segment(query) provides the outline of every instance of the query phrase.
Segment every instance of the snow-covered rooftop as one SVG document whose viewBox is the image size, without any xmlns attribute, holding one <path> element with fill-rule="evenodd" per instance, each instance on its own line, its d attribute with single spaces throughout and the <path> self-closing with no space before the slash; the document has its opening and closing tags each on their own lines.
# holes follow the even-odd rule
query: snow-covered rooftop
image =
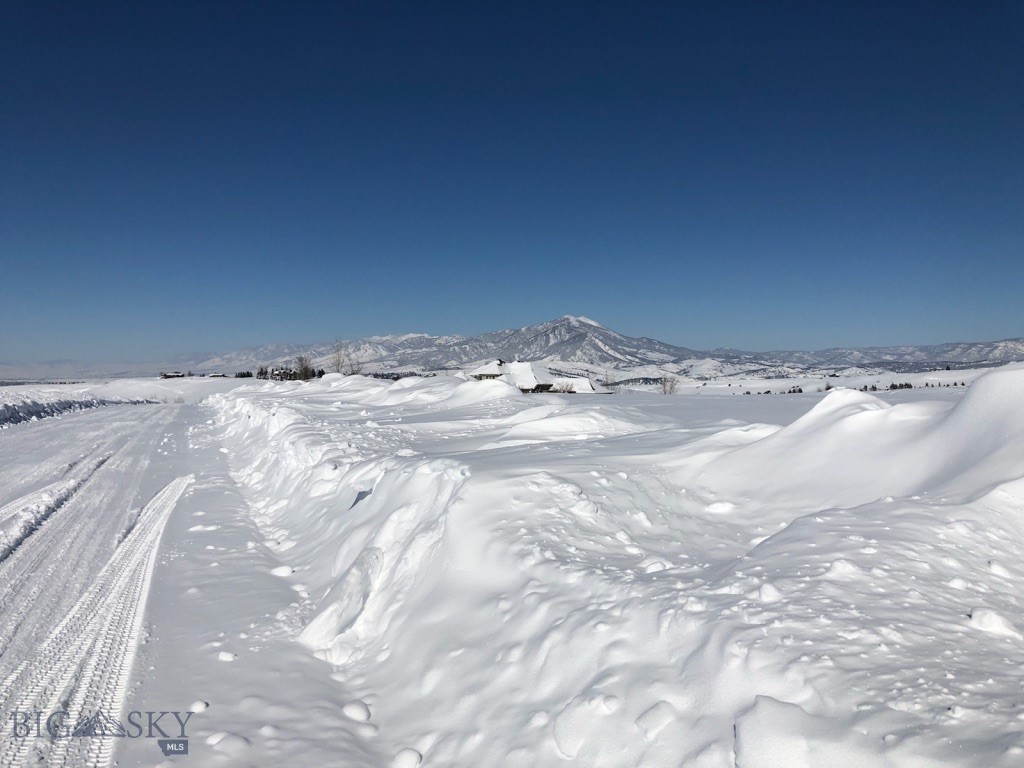
<svg viewBox="0 0 1024 768">
<path fill-rule="evenodd" d="M 600 385 L 594 383 L 591 379 L 583 377 L 556 377 L 552 387 L 552 391 L 579 394 L 610 394 L 611 390 Z"/>
<path fill-rule="evenodd" d="M 489 362 L 470 372 L 470 375 L 475 377 L 486 376 L 499 376 L 505 371 L 503 370 L 504 362 L 500 359 Z"/>
<path fill-rule="evenodd" d="M 553 385 L 555 378 L 546 368 L 536 363 L 528 362 L 511 362 L 504 364 L 502 379 L 522 390 L 532 390 L 540 386 Z"/>
</svg>

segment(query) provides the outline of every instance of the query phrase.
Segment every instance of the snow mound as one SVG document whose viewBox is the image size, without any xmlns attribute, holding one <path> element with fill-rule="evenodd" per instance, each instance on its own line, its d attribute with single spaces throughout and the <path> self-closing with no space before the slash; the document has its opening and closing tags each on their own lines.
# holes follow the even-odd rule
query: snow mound
<svg viewBox="0 0 1024 768">
<path fill-rule="evenodd" d="M 336 579 L 316 606 L 316 616 L 300 634 L 300 640 L 316 651 L 318 656 L 335 664 L 343 664 L 385 636 L 391 618 L 407 594 L 418 582 L 444 531 L 446 511 L 468 474 L 453 463 L 396 461 L 380 467 L 373 495 L 360 502 L 361 508 L 347 520 L 340 519 L 324 533 L 325 541 L 336 542 L 332 578 Z"/>
<path fill-rule="evenodd" d="M 983 493 L 1003 482 L 1024 475 L 1024 422 L 1018 417 L 1024 398 L 1024 370 L 996 371 L 981 377 L 955 406 L 937 402 L 906 403 L 892 406 L 869 394 L 848 390 L 834 390 L 802 418 L 764 438 L 723 455 L 709 466 L 702 482 L 715 490 L 741 496 L 766 496 L 776 502 L 850 506 L 889 496 L 904 496 L 930 491 L 951 494 L 966 498 Z"/>
<path fill-rule="evenodd" d="M 449 408 L 478 404 L 503 399 L 526 399 L 519 389 L 503 381 L 497 380 L 487 380 L 483 381 L 468 381 L 458 384 L 444 399 L 445 406 Z"/>
<path fill-rule="evenodd" d="M 970 616 L 970 625 L 980 630 L 992 634 L 1022 640 L 1024 637 L 1014 626 L 1010 621 L 1000 614 L 992 610 L 979 608 L 971 611 Z"/>
</svg>

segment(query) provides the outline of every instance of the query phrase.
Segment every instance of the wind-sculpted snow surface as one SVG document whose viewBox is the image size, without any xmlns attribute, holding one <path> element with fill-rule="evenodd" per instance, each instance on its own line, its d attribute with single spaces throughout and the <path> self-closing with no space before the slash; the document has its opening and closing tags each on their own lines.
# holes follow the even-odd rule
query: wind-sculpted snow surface
<svg viewBox="0 0 1024 768">
<path fill-rule="evenodd" d="M 800 503 L 854 505 L 884 496 L 934 492 L 966 498 L 1024 474 L 1021 457 L 1024 447 L 1024 371 L 993 372 L 979 379 L 956 407 L 937 402 L 908 403 L 892 406 L 865 392 L 837 390 L 795 423 L 768 437 L 718 460 L 709 470 L 706 481 L 719 490 L 729 488 L 733 493 Z"/>
<path fill-rule="evenodd" d="M 267 385 L 214 396 L 228 456 L 284 578 L 304 600 L 278 618 L 352 694 L 343 712 L 399 766 L 693 766 L 699 768 L 913 768 L 947 766 L 994 768 L 1024 765 L 1021 676 L 1024 660 L 1024 612 L 1018 587 L 1024 575 L 1024 370 L 985 374 L 962 399 L 896 403 L 849 390 L 773 399 L 764 412 L 781 420 L 798 405 L 806 412 L 786 426 L 716 417 L 750 398 L 526 396 L 500 382 L 470 382 L 454 377 L 390 382 L 332 375 L 312 384 Z"/>
</svg>

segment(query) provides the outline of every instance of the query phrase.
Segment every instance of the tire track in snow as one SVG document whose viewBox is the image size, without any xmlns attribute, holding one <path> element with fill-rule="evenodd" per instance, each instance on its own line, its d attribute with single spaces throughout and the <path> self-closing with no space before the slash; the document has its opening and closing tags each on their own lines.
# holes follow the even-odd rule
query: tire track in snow
<svg viewBox="0 0 1024 768">
<path fill-rule="evenodd" d="M 111 717 L 118 717 L 123 706 L 141 631 L 146 601 L 162 533 L 175 504 L 192 480 L 191 475 L 176 479 L 157 494 L 140 514 L 138 521 L 95 580 L 34 654 L 22 661 L 0 685 L 0 709 L 7 723 L 13 711 L 51 711 L 58 708 L 66 709 L 74 720 L 99 710 Z M 48 765 L 99 766 L 110 764 L 115 743 L 111 738 L 60 738 L 55 740 L 24 738 L 9 741 L 10 747 L 0 758 L 0 767 L 26 765 L 32 758 L 43 758 Z"/>
<path fill-rule="evenodd" d="M 143 408 L 84 411 L 66 419 L 52 419 L 34 423 L 28 430 L 13 432 L 0 432 L 0 503 L 6 504 L 40 487 L 65 477 L 82 461 L 102 451 L 113 451 L 123 445 L 136 428 L 144 427 L 168 409 L 157 406 L 148 406 Z"/>
<path fill-rule="evenodd" d="M 83 536 L 90 536 L 89 545 L 99 541 L 96 514 L 125 504 L 124 489 L 136 489 L 149 463 L 150 444 L 155 438 L 149 428 L 162 426 L 168 418 L 168 413 L 155 412 L 144 419 L 140 433 L 125 442 L 91 477 L 88 486 L 82 489 L 6 559 L 0 562 L 0 676 L 7 658 L 17 646 L 34 650 L 53 624 L 37 626 L 39 615 L 63 616 L 70 607 L 70 600 L 55 603 L 55 598 L 80 584 L 87 585 L 111 556 L 84 546 Z M 110 448 L 119 441 L 115 439 L 102 444 L 102 449 Z M 54 590 L 56 583 L 64 586 L 59 592 Z M 28 632 L 19 632 L 26 621 Z"/>
<path fill-rule="evenodd" d="M 44 524 L 51 515 L 67 503 L 106 461 L 111 457 L 113 453 L 108 453 L 86 462 L 84 467 L 78 468 L 70 476 L 50 484 L 39 490 L 22 497 L 0 508 L 0 563 L 12 555 L 23 542 Z"/>
<path fill-rule="evenodd" d="M 46 460 L 35 462 L 28 466 L 23 465 L 5 466 L 11 473 L 4 476 L 3 496 L 5 500 L 2 506 L 6 507 L 29 495 L 24 490 L 34 488 L 39 484 L 50 485 L 68 477 L 77 468 L 91 456 L 101 452 L 101 446 L 98 442 L 89 452 L 69 459 L 67 454 L 59 454 Z"/>
</svg>

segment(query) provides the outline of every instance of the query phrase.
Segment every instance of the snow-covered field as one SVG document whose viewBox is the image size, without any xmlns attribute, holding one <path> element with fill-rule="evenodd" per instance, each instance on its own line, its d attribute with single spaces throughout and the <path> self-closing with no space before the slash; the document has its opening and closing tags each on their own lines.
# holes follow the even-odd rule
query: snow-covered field
<svg viewBox="0 0 1024 768">
<path fill-rule="evenodd" d="M 236 387 L 241 380 L 199 377 L 167 380 L 151 379 L 119 379 L 94 383 L 0 386 L 0 429 L 22 422 L 57 416 L 62 414 L 110 405 L 126 404 L 195 402 L 211 394 Z"/>
<path fill-rule="evenodd" d="M 0 387 L 0 429 L 19 423 L 102 406 L 131 403 L 140 404 L 147 401 L 141 399 L 118 397 L 102 397 L 88 388 L 70 385 L 52 385 L 43 387 L 33 386 L 18 386 Z"/>
<path fill-rule="evenodd" d="M 936 382 L 971 385 L 866 393 L 847 388 L 778 395 L 799 381 L 758 381 L 749 397 L 737 383 L 687 387 L 683 394 L 525 395 L 500 382 L 441 377 L 390 382 L 334 375 L 307 384 L 177 379 L 163 396 L 151 390 L 168 382 L 118 382 L 86 388 L 95 397 L 157 400 L 147 405 L 113 405 L 12 426 L 0 434 L 0 697 L 0 710 L 66 703 L 117 717 L 135 709 L 190 710 L 188 755 L 165 758 L 150 739 L 83 740 L 7 739 L 0 765 L 67 759 L 67 764 L 172 765 L 519 766 L 818 768 L 1024 765 L 1024 613 L 1018 586 L 1024 574 L 1024 370 L 1011 366 L 990 372 L 933 372 Z"/>
</svg>

